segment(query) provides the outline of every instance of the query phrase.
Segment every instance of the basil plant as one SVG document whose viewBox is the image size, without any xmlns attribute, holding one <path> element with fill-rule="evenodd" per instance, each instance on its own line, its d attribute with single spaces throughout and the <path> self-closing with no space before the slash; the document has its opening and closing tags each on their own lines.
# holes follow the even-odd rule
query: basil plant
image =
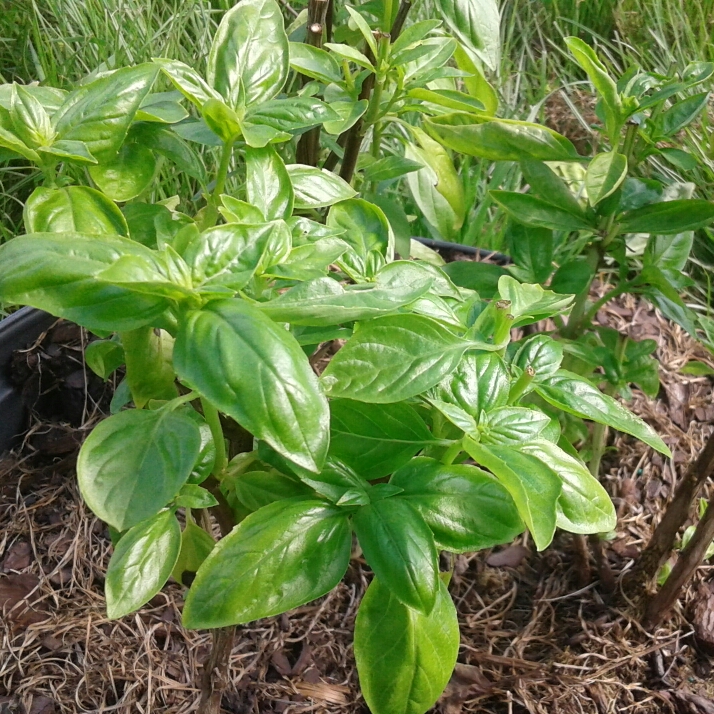
<svg viewBox="0 0 714 714">
<path fill-rule="evenodd" d="M 82 325 L 97 336 L 86 349 L 86 361 L 102 378 L 124 369 L 108 418 L 95 427 L 82 446 L 77 466 L 81 494 L 92 511 L 109 525 L 115 546 L 105 581 L 108 616 L 116 619 L 143 607 L 172 577 L 186 588 L 183 622 L 189 628 L 223 628 L 283 613 L 329 593 L 346 574 L 356 538 L 374 577 L 359 608 L 355 629 L 355 654 L 363 695 L 374 714 L 422 713 L 435 703 L 450 677 L 459 649 L 459 624 L 438 554 L 471 552 L 509 542 L 527 530 L 539 551 L 548 546 L 558 528 L 575 533 L 602 533 L 615 528 L 614 506 L 562 431 L 563 413 L 613 427 L 668 453 L 652 429 L 584 378 L 562 368 L 563 343 L 541 333 L 511 342 L 512 330 L 570 312 L 573 298 L 502 275 L 490 300 L 455 284 L 443 270 L 428 263 L 396 259 L 395 232 L 382 209 L 358 196 L 350 183 L 323 168 L 289 162 L 301 134 L 340 119 L 339 110 L 312 95 L 285 96 L 293 54 L 274 0 L 245 0 L 224 16 L 209 55 L 207 77 L 169 59 L 96 76 L 68 94 L 46 88 L 9 86 L 1 88 L 0 141 L 5 149 L 37 163 L 46 178 L 25 203 L 25 233 L 0 246 L 0 299 L 6 303 L 31 305 Z M 199 182 L 207 203 L 192 215 L 178 211 L 176 201 L 137 202 L 155 184 L 159 162 L 169 162 Z M 192 143 L 220 143 L 222 157 L 213 176 Z M 314 369 L 334 340 L 345 341 L 318 378 Z M 153 91 L 162 72 L 182 93 Z M 184 95 L 202 118 L 188 117 Z M 223 536 L 216 542 L 215 517 Z"/>
</svg>

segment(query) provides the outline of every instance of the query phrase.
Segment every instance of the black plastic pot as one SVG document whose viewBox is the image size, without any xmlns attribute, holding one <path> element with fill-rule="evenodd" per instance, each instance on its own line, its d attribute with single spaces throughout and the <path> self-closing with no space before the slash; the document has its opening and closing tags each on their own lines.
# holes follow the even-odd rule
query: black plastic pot
<svg viewBox="0 0 714 714">
<path fill-rule="evenodd" d="M 57 318 L 34 308 L 25 307 L 0 321 L 0 453 L 15 446 L 18 437 L 26 427 L 27 413 L 19 391 L 9 380 L 9 368 L 13 352 L 29 347 L 37 338 L 55 322 Z"/>
</svg>

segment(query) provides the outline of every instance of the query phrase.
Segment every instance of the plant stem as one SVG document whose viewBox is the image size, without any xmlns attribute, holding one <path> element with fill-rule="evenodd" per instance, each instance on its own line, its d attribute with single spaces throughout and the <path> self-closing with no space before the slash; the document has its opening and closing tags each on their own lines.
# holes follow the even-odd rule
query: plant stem
<svg viewBox="0 0 714 714">
<path fill-rule="evenodd" d="M 658 624 L 674 604 L 682 588 L 689 580 L 696 569 L 701 563 L 714 537 L 714 497 L 709 500 L 707 509 L 703 517 L 698 524 L 690 541 L 680 554 L 674 568 L 659 592 L 652 598 L 647 608 L 644 621 L 646 626 L 652 626 Z"/>
<path fill-rule="evenodd" d="M 447 448 L 441 460 L 443 465 L 451 465 L 457 457 L 461 452 L 463 448 L 462 441 L 458 441 L 453 444 Z"/>
<path fill-rule="evenodd" d="M 310 0 L 308 7 L 308 15 L 306 43 L 317 48 L 322 47 L 326 15 L 328 10 L 329 0 Z M 317 166 L 319 155 L 319 149 L 320 125 L 310 129 L 301 136 L 298 142 L 296 156 L 298 163 L 313 166 Z M 303 77 L 304 82 L 307 77 Z"/>
<path fill-rule="evenodd" d="M 212 631 L 213 645 L 208 659 L 204 665 L 203 673 L 201 679 L 201 695 L 197 714 L 221 714 L 221 700 L 224 692 L 230 683 L 229 671 L 230 659 L 236 627 L 230 626 L 216 629 Z"/>
<path fill-rule="evenodd" d="M 207 205 L 205 214 L 201 223 L 201 227 L 205 229 L 215 225 L 218 217 L 218 204 L 220 200 L 220 195 L 224 192 L 226 180 L 230 163 L 232 157 L 233 141 L 228 141 L 223 144 L 219 166 L 216 177 L 215 185 Z"/>
<path fill-rule="evenodd" d="M 206 421 L 211 431 L 216 451 L 216 458 L 212 474 L 219 482 L 223 476 L 227 463 L 227 458 L 224 435 L 217 409 L 211 402 L 203 397 L 200 400 Z"/>
<path fill-rule="evenodd" d="M 394 43 L 401 33 L 408 14 L 412 6 L 411 0 L 401 0 L 395 19 L 390 31 L 390 39 L 391 43 Z"/>
<path fill-rule="evenodd" d="M 515 404 L 525 392 L 528 387 L 536 375 L 534 368 L 532 366 L 528 365 L 521 375 L 511 387 L 508 399 L 508 404 L 511 405 Z"/>
<path fill-rule="evenodd" d="M 633 569 L 632 574 L 626 584 L 631 594 L 638 595 L 643 591 L 649 581 L 654 577 L 673 549 L 677 534 L 688 518 L 691 506 L 701 487 L 714 472 L 714 433 L 711 434 L 695 462 L 690 465 L 684 477 L 679 484 L 672 500 L 666 509 L 662 520 L 655 530 L 647 546 L 640 556 Z M 710 510 L 714 514 L 714 507 Z"/>
</svg>

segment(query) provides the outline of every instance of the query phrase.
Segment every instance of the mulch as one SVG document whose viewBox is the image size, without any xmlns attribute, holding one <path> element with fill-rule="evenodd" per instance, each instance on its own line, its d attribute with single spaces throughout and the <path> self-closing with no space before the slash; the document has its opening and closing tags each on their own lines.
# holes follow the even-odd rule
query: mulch
<svg viewBox="0 0 714 714">
<path fill-rule="evenodd" d="M 140 612 L 112 622 L 106 619 L 102 589 L 112 545 L 105 527 L 82 505 L 73 471 L 78 445 L 107 407 L 112 388 L 91 376 L 82 363 L 83 334 L 62 323 L 63 341 L 53 331 L 17 357 L 15 367 L 36 407 L 30 429 L 21 448 L 0 458 L 0 605 L 5 613 L 0 624 L 0 713 L 40 714 L 99 712 L 184 714 L 196 710 L 196 676 L 209 652 L 210 634 L 181 628 L 182 588 L 172 582 Z M 711 714 L 714 710 L 711 654 L 696 626 L 713 613 L 712 565 L 702 565 L 670 618 L 652 633 L 641 628 L 635 609 L 622 605 L 623 598 L 606 594 L 597 579 L 582 587 L 569 534 L 559 534 L 551 547 L 537 554 L 527 535 L 508 547 L 457 557 L 450 589 L 457 606 L 461 625 L 459 665 L 435 712 L 494 714 L 598 714 L 645 713 Z M 674 452 L 670 462 L 630 437 L 617 434 L 603 461 L 603 482 L 615 501 L 619 516 L 616 538 L 606 543 L 606 554 L 618 586 L 650 535 L 679 478 L 714 427 L 710 378 L 685 376 L 679 371 L 692 358 L 714 365 L 711 355 L 644 303 L 628 295 L 600 314 L 602 322 L 637 339 L 657 339 L 662 387 L 656 400 L 635 391 L 631 408 L 656 428 Z M 359 693 L 351 643 L 355 612 L 371 576 L 357 553 L 344 580 L 330 595 L 284 615 L 239 627 L 231 659 L 232 684 L 223 701 L 224 712 L 297 714 L 304 712 L 356 714 L 368 711 Z"/>
</svg>

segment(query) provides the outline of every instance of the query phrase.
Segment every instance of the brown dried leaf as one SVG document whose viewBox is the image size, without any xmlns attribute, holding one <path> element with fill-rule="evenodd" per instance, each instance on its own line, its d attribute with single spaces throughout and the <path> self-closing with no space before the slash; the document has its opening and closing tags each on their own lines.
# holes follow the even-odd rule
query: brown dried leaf
<svg viewBox="0 0 714 714">
<path fill-rule="evenodd" d="M 43 602 L 32 608 L 33 602 L 28 602 L 27 598 L 40 582 L 35 575 L 14 573 L 0 578 L 0 609 L 5 615 L 9 621 L 20 626 L 27 626 L 44 621 L 50 617 L 46 610 Z M 33 600 L 39 598 L 39 593 L 34 593 Z"/>
<path fill-rule="evenodd" d="M 513 545 L 492 554 L 487 558 L 486 563 L 492 567 L 518 567 L 529 554 L 529 550 L 525 547 L 520 545 Z"/>
<path fill-rule="evenodd" d="M 30 563 L 31 546 L 29 542 L 23 541 L 16 541 L 9 549 L 3 562 L 2 569 L 4 572 L 22 570 L 28 567 Z"/>
</svg>

